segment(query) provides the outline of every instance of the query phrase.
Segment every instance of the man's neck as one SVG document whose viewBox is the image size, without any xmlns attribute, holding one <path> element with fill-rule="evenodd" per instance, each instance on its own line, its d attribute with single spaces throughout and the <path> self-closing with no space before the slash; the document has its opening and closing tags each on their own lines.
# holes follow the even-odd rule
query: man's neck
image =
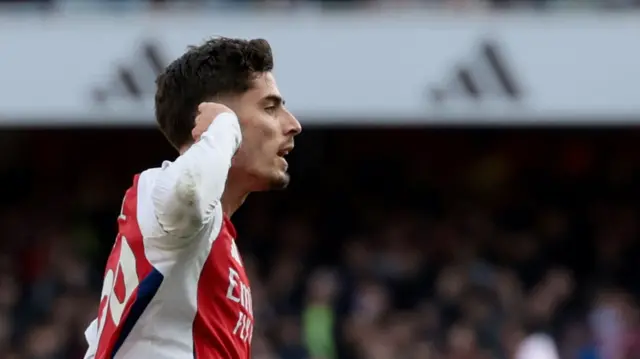
<svg viewBox="0 0 640 359">
<path fill-rule="evenodd" d="M 221 200 L 223 213 L 230 217 L 235 213 L 244 202 L 250 192 L 235 186 L 231 186 L 228 180 L 227 184 L 222 196 Z"/>
</svg>

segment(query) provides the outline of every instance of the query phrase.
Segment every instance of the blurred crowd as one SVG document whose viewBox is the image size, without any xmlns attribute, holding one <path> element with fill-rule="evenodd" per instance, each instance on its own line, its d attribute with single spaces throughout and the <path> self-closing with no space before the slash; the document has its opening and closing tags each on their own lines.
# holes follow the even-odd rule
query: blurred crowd
<svg viewBox="0 0 640 359">
<path fill-rule="evenodd" d="M 562 359 L 640 359 L 639 295 L 640 289 L 639 193 L 640 162 L 637 157 L 640 133 L 633 131 L 401 131 L 387 130 L 311 130 L 301 135 L 291 159 L 292 186 L 285 192 L 252 195 L 234 219 L 239 233 L 238 243 L 251 279 L 256 326 L 253 337 L 254 359 L 513 359 L 527 336 L 548 337 Z M 0 242 L 0 359 L 81 359 L 84 348 L 83 330 L 96 314 L 104 264 L 113 242 L 121 197 L 135 173 L 175 155 L 156 131 L 126 130 L 0 132 L 0 225 L 4 233 Z"/>
</svg>

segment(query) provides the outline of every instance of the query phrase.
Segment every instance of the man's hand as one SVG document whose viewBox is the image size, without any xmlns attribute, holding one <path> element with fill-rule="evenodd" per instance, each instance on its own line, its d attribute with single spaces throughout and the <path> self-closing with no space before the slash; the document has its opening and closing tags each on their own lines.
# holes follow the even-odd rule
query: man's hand
<svg viewBox="0 0 640 359">
<path fill-rule="evenodd" d="M 210 125 L 217 116 L 223 113 L 227 112 L 233 114 L 233 111 L 228 107 L 222 104 L 217 103 L 213 102 L 202 102 L 198 107 L 198 114 L 195 120 L 195 125 L 192 131 L 192 136 L 195 142 L 199 141 L 202 134 L 208 129 Z"/>
</svg>

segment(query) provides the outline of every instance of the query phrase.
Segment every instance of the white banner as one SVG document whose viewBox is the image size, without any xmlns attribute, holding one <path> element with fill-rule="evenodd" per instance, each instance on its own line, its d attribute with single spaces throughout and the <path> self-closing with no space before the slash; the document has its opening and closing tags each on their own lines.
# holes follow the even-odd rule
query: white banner
<svg viewBox="0 0 640 359">
<path fill-rule="evenodd" d="M 272 43 L 275 56 L 277 81 L 290 107 L 304 122 L 339 123 L 468 123 L 531 122 L 640 121 L 640 14 L 614 15 L 522 15 L 492 14 L 471 16 L 414 12 L 410 14 L 297 14 L 279 15 L 151 14 L 111 17 L 56 16 L 43 18 L 0 15 L 0 124 L 78 124 L 153 124 L 154 79 L 157 71 L 185 51 L 187 45 L 200 43 L 209 36 L 264 37 Z"/>
</svg>

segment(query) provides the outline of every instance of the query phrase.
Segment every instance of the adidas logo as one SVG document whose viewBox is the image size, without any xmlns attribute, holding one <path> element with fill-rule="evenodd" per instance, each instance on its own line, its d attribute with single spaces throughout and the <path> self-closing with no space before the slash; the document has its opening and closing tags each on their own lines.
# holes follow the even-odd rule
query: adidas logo
<svg viewBox="0 0 640 359">
<path fill-rule="evenodd" d="M 443 103 L 449 100 L 462 100 L 478 102 L 490 99 L 500 99 L 510 101 L 519 101 L 522 97 L 522 88 L 513 71 L 509 66 L 507 61 L 501 52 L 498 44 L 490 41 L 483 41 L 475 55 L 455 67 L 444 84 L 430 88 L 430 99 L 435 103 Z"/>
<path fill-rule="evenodd" d="M 168 64 L 165 59 L 159 46 L 155 42 L 147 41 L 141 44 L 130 60 L 118 65 L 111 81 L 106 85 L 94 89 L 93 94 L 94 101 L 98 103 L 106 103 L 113 98 L 123 98 L 138 101 L 153 95 L 156 89 L 155 80 Z"/>
</svg>

